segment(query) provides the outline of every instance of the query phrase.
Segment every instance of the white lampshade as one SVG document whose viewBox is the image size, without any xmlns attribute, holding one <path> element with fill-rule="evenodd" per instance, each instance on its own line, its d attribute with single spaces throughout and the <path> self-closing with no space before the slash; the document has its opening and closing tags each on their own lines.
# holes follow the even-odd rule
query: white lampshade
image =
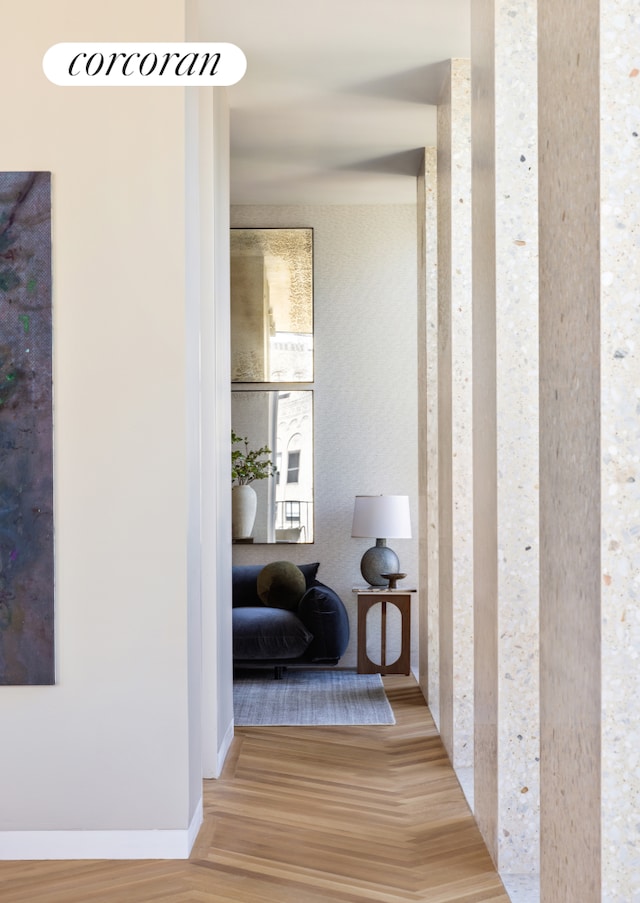
<svg viewBox="0 0 640 903">
<path fill-rule="evenodd" d="M 356 496 L 355 502 L 351 537 L 385 538 L 411 538 L 411 529 L 409 499 L 407 495 L 380 495 L 376 496 Z"/>
</svg>

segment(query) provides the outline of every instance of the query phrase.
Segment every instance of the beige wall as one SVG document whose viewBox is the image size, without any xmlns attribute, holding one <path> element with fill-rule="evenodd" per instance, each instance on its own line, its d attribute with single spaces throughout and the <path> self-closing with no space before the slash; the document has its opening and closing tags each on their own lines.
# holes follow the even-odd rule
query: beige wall
<svg viewBox="0 0 640 903">
<path fill-rule="evenodd" d="M 5 776 L 0 824 L 0 853 L 21 854 L 43 855 L 33 831 L 42 831 L 50 852 L 52 832 L 63 832 L 61 854 L 82 855 L 80 833 L 89 831 L 104 852 L 117 854 L 131 831 L 138 831 L 143 853 L 156 849 L 179 855 L 199 803 L 190 780 L 187 661 L 187 462 L 185 432 L 185 340 L 184 91 L 173 89 L 73 89 L 53 86 L 43 76 L 40 62 L 47 47 L 62 40 L 184 40 L 184 4 L 178 0 L 115 1 L 98 6 L 78 0 L 59 0 L 54 4 L 25 0 L 18 4 L 2 2 L 3 45 L 0 73 L 4 85 L 1 169 L 44 169 L 52 171 L 53 235 L 55 510 L 57 680 L 55 687 L 4 687 L 0 698 Z"/>
</svg>

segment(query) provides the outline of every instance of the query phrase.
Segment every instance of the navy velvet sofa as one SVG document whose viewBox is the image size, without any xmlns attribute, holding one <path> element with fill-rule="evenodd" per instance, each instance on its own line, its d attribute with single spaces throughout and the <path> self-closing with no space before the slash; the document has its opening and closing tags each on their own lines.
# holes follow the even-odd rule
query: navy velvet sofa
<svg viewBox="0 0 640 903">
<path fill-rule="evenodd" d="M 290 665 L 309 665 L 324 666 L 337 664 L 346 649 L 349 639 L 349 620 L 344 604 L 336 592 L 316 579 L 319 563 L 297 565 L 304 575 L 306 590 L 294 610 L 264 604 L 258 595 L 257 584 L 263 565 L 234 565 L 232 574 L 233 658 L 235 668 L 275 667 L 276 677 L 281 677 L 283 669 Z"/>
</svg>

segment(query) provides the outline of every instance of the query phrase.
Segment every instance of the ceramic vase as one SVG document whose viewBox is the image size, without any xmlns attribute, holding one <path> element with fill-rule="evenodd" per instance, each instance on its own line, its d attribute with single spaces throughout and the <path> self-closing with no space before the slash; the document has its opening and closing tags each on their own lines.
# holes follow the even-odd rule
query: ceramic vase
<svg viewBox="0 0 640 903">
<path fill-rule="evenodd" d="M 254 489 L 251 485 L 241 485 L 232 487 L 232 535 L 235 540 L 250 538 L 254 526 L 257 508 L 257 495 Z"/>
</svg>

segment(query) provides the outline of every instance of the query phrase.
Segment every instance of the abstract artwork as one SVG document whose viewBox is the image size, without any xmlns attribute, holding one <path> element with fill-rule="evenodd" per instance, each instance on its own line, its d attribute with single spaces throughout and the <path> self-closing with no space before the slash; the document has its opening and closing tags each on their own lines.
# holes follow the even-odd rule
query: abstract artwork
<svg viewBox="0 0 640 903">
<path fill-rule="evenodd" d="M 48 172 L 0 172 L 0 685 L 41 685 L 54 683 L 54 625 L 52 393 L 51 242 L 51 178 Z"/>
</svg>

